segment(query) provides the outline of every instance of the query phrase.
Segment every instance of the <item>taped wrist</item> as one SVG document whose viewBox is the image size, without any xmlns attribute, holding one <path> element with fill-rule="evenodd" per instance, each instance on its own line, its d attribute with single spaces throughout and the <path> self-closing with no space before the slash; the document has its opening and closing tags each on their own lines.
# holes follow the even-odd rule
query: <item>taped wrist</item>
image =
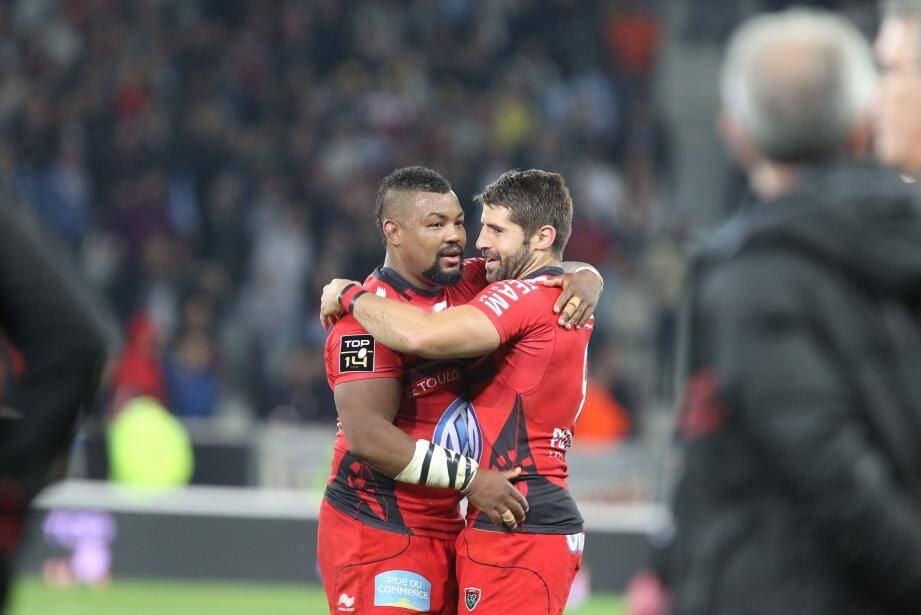
<svg viewBox="0 0 921 615">
<path fill-rule="evenodd" d="M 425 439 L 416 440 L 415 452 L 411 461 L 395 478 L 397 481 L 424 485 L 432 487 L 442 487 L 453 488 L 465 494 L 468 490 L 477 471 L 478 465 L 476 461 L 459 453 L 448 450 Z"/>
<path fill-rule="evenodd" d="M 351 283 L 342 290 L 338 298 L 339 303 L 342 308 L 347 314 L 352 314 L 356 300 L 362 295 L 368 292 L 359 285 L 355 283 Z"/>
</svg>

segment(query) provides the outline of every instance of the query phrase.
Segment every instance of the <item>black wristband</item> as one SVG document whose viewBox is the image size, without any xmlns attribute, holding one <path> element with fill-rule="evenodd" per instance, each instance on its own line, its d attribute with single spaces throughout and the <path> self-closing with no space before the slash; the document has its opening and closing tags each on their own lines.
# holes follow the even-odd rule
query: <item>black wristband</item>
<svg viewBox="0 0 921 615">
<path fill-rule="evenodd" d="M 353 312 L 355 301 L 362 295 L 368 293 L 361 286 L 355 283 L 351 283 L 342 290 L 338 298 L 340 306 L 349 314 Z"/>
</svg>

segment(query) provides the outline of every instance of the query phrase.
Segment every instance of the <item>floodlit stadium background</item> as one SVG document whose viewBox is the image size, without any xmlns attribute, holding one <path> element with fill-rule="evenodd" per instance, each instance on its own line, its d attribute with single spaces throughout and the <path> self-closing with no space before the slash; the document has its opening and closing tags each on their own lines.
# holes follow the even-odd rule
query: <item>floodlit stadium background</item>
<svg viewBox="0 0 921 615">
<path fill-rule="evenodd" d="M 643 563 L 646 533 L 662 528 L 674 386 L 677 316 L 688 247 L 695 233 L 714 226 L 744 194 L 743 183 L 727 162 L 714 129 L 719 51 L 733 25 L 748 13 L 794 4 L 780 0 L 716 3 L 709 0 L 443 0 L 406 2 L 205 0 L 13 0 L 0 5 L 0 171 L 12 181 L 22 206 L 33 210 L 112 318 L 121 347 L 106 374 L 103 396 L 74 450 L 70 479 L 40 500 L 20 568 L 26 573 L 12 611 L 19 615 L 62 613 L 145 613 L 154 596 L 173 595 L 156 613 L 323 612 L 313 553 L 317 505 L 327 473 L 336 412 L 324 377 L 323 332 L 315 317 L 320 288 L 331 277 L 363 278 L 383 257 L 371 210 L 378 181 L 395 167 L 421 163 L 444 173 L 468 210 L 470 254 L 478 228 L 470 196 L 505 169 L 538 167 L 563 173 L 575 197 L 576 219 L 566 258 L 596 264 L 607 280 L 591 349 L 589 394 L 570 457 L 573 491 L 587 513 L 587 571 L 574 588 L 573 613 L 613 613 L 631 572 Z M 129 399 L 152 396 L 183 422 L 193 446 L 195 464 L 153 468 L 180 480 L 192 471 L 191 488 L 129 496 L 103 482 L 111 473 L 109 427 Z M 818 2 L 847 12 L 869 32 L 873 29 L 873 2 Z"/>
</svg>

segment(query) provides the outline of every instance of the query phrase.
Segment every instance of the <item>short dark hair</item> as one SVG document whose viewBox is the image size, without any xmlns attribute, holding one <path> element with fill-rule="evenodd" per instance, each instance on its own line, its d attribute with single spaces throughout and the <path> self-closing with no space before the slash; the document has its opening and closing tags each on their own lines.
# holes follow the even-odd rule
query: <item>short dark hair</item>
<svg viewBox="0 0 921 615">
<path fill-rule="evenodd" d="M 553 226 L 557 233 L 552 248 L 555 255 L 561 256 L 571 234 L 573 207 L 572 198 L 561 174 L 533 169 L 524 171 L 514 170 L 505 172 L 473 199 L 484 205 L 505 207 L 510 210 L 510 220 L 523 228 L 526 237 L 533 235 L 541 226 L 548 225 Z"/>
<path fill-rule="evenodd" d="M 439 173 L 429 168 L 422 166 L 410 166 L 397 169 L 382 180 L 376 196 L 375 207 L 375 217 L 378 231 L 385 240 L 382 227 L 384 218 L 389 205 L 391 192 L 428 192 L 440 194 L 446 194 L 452 190 L 450 183 Z"/>
</svg>

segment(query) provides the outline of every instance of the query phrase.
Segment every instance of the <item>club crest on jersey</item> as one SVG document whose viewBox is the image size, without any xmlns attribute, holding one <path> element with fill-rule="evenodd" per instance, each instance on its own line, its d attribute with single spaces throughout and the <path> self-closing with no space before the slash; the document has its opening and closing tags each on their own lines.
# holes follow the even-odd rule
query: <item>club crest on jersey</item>
<svg viewBox="0 0 921 615">
<path fill-rule="evenodd" d="M 374 372 L 374 359 L 375 343 L 372 335 L 364 334 L 362 335 L 343 335 L 340 341 L 339 362 L 339 373 L 358 372 Z"/>
<path fill-rule="evenodd" d="M 434 443 L 447 449 L 471 458 L 478 462 L 482 453 L 483 443 L 482 434 L 474 406 L 462 397 L 451 403 L 438 422 L 433 437 Z"/>
<path fill-rule="evenodd" d="M 429 612 L 431 603 L 431 584 L 425 577 L 413 572 L 402 570 L 391 570 L 376 575 L 374 580 L 375 592 L 374 605 L 401 608 L 414 611 Z"/>
<path fill-rule="evenodd" d="M 482 595 L 482 591 L 480 588 L 472 587 L 467 587 L 464 591 L 464 597 L 465 605 L 468 611 L 473 611 L 478 604 Z"/>
</svg>

